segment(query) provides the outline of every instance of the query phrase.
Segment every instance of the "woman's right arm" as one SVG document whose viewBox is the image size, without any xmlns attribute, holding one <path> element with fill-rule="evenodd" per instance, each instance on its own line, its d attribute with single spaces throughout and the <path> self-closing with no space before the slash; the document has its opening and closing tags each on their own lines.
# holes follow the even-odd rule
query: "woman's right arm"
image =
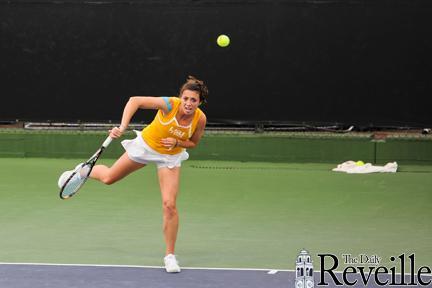
<svg viewBox="0 0 432 288">
<path fill-rule="evenodd" d="M 123 112 L 121 123 L 120 127 L 115 127 L 109 131 L 112 138 L 116 138 L 120 137 L 127 128 L 129 124 L 131 119 L 138 109 L 160 109 L 165 113 L 169 112 L 168 111 L 167 105 L 165 101 L 162 97 L 138 96 L 132 96 L 129 100 L 125 106 Z"/>
</svg>

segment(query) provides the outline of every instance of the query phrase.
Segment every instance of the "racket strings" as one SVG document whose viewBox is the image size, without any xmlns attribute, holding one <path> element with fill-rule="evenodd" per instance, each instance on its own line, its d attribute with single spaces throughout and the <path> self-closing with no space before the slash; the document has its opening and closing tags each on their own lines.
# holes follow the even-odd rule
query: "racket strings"
<svg viewBox="0 0 432 288">
<path fill-rule="evenodd" d="M 113 139 L 109 135 L 101 146 L 92 157 L 84 163 L 78 164 L 72 172 L 71 176 L 69 177 L 63 185 L 60 191 L 60 199 L 66 199 L 71 197 L 78 192 L 81 186 L 85 183 L 89 176 L 91 172 L 93 167 L 104 150 L 104 149 L 108 147 Z M 62 181 L 60 177 L 59 182 Z"/>
<path fill-rule="evenodd" d="M 61 194 L 63 198 L 67 198 L 75 194 L 84 183 L 87 180 L 91 167 L 90 165 L 83 165 L 83 166 L 76 169 L 70 179 L 66 182 Z"/>
</svg>

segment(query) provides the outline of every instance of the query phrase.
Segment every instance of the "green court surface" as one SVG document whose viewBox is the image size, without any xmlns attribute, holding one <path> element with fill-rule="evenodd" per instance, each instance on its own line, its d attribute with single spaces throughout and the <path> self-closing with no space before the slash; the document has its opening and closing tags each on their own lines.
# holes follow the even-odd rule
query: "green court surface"
<svg viewBox="0 0 432 288">
<path fill-rule="evenodd" d="M 350 175 L 331 172 L 331 164 L 303 164 L 203 161 L 185 161 L 182 170 L 181 190 L 178 201 L 181 223 L 176 253 L 183 266 L 196 267 L 229 267 L 293 269 L 296 256 L 301 248 L 307 248 L 318 262 L 317 253 L 331 253 L 339 256 L 344 253 L 378 255 L 383 257 L 383 265 L 390 265 L 388 257 L 412 252 L 416 253 L 416 265 L 430 265 L 432 261 L 432 166 L 400 166 L 400 172 L 393 174 Z M 57 178 L 63 170 L 74 167 L 81 159 L 7 158 L 0 158 L 0 167 L 0 262 L 80 263 L 138 265 L 161 265 L 164 248 L 161 227 L 161 205 L 155 166 L 149 166 L 109 187 L 90 179 L 77 196 L 65 201 L 58 198 Z M 101 163 L 111 164 L 112 160 L 101 159 Z"/>
</svg>

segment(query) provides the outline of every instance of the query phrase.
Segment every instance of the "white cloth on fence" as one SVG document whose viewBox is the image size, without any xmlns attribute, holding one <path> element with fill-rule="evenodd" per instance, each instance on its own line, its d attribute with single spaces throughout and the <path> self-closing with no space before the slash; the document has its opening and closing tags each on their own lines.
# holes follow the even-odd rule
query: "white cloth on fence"
<svg viewBox="0 0 432 288">
<path fill-rule="evenodd" d="M 352 161 L 347 161 L 339 165 L 335 168 L 331 170 L 333 171 L 340 172 L 345 172 L 351 174 L 361 174 L 374 173 L 378 172 L 381 173 L 385 172 L 389 173 L 393 173 L 397 172 L 398 165 L 397 162 L 390 162 L 383 166 L 379 166 L 373 165 L 370 163 L 366 163 L 363 165 L 357 165 L 356 162 Z"/>
</svg>

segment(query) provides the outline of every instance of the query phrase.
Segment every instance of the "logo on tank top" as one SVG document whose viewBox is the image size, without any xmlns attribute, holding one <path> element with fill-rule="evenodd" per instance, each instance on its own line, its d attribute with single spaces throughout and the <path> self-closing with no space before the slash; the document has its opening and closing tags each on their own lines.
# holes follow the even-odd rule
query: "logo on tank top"
<svg viewBox="0 0 432 288">
<path fill-rule="evenodd" d="M 169 129 L 169 133 L 177 137 L 182 138 L 183 138 L 183 137 L 185 134 L 186 133 L 173 127 L 170 127 Z"/>
</svg>

